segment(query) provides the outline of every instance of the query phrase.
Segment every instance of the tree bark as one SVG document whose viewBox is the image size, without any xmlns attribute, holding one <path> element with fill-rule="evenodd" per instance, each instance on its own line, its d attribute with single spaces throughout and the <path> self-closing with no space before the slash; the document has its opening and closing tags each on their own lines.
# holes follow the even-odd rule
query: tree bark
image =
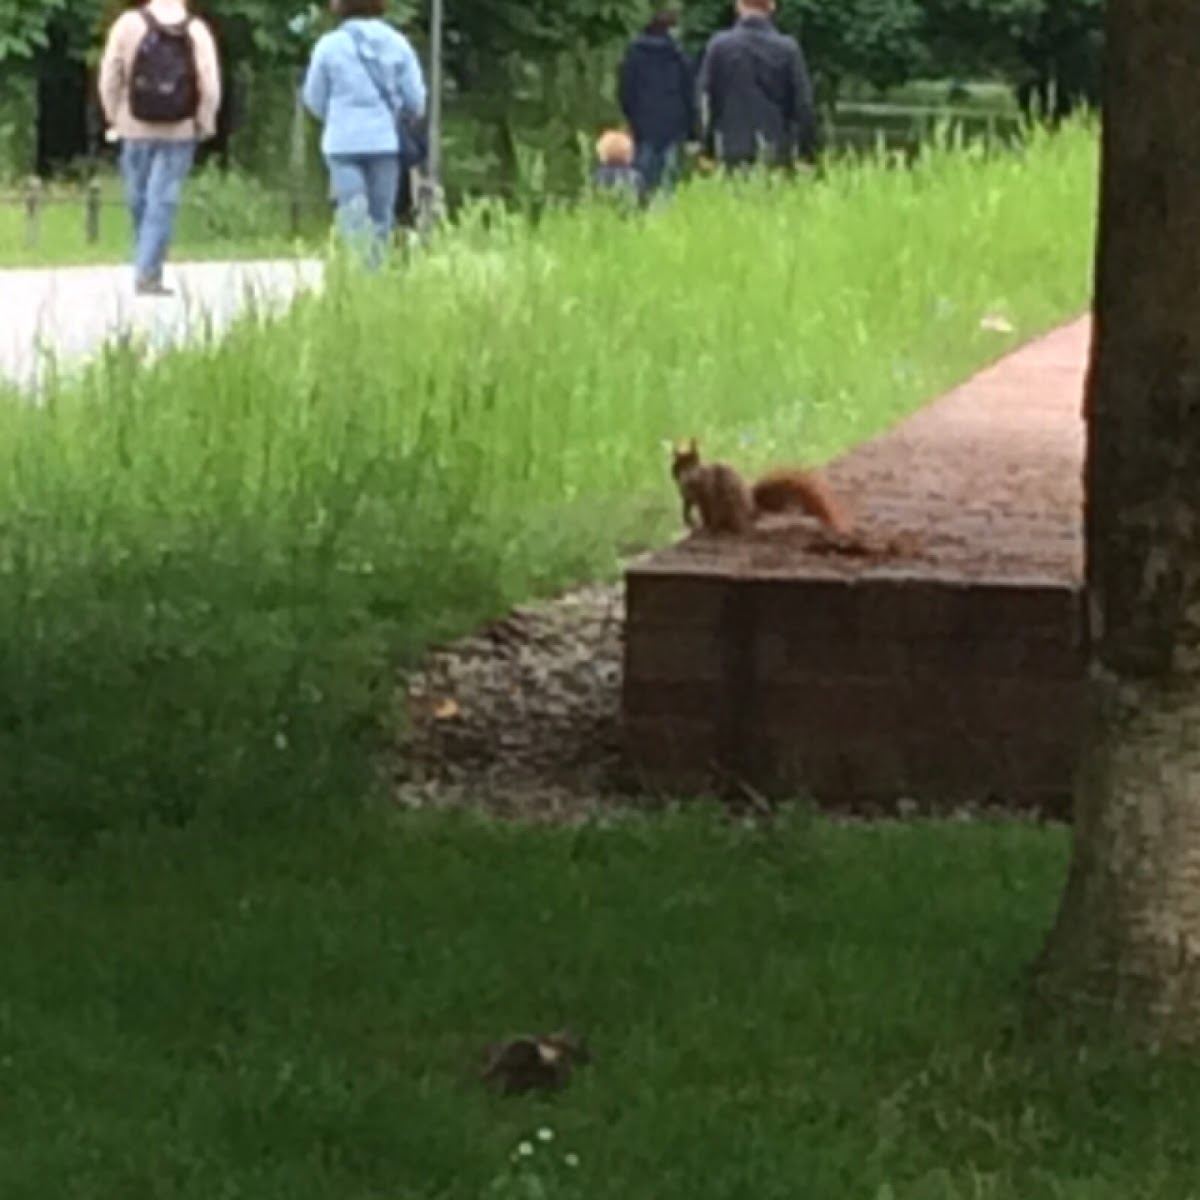
<svg viewBox="0 0 1200 1200">
<path fill-rule="evenodd" d="M 1061 906 L 1035 973 L 1035 999 L 1046 1016 L 1116 1026 L 1139 1041 L 1157 1045 L 1200 1042 L 1200 124 L 1200 0 L 1108 0 L 1100 218 L 1096 266 L 1094 339 L 1084 407 L 1088 423 L 1086 481 L 1087 613 L 1089 713 L 1077 782 L 1073 862 Z"/>
</svg>

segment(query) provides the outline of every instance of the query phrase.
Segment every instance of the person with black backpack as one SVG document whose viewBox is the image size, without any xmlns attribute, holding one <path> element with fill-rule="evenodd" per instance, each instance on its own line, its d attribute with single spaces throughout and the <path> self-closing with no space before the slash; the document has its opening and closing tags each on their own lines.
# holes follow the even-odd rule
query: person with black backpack
<svg viewBox="0 0 1200 1200">
<path fill-rule="evenodd" d="M 207 26 L 191 14 L 182 0 L 152 0 L 121 15 L 110 29 L 99 71 L 99 96 L 110 130 L 121 142 L 120 165 L 134 232 L 135 289 L 140 295 L 161 296 L 172 294 L 163 282 L 163 268 L 174 234 L 175 220 L 183 186 L 193 164 L 198 143 L 215 135 L 221 96 L 221 82 L 216 44 Z"/>
</svg>

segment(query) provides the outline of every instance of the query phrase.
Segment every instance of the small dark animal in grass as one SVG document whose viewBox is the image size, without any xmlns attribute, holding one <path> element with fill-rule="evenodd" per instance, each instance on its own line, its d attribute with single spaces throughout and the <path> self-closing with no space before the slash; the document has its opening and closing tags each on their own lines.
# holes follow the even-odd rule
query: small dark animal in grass
<svg viewBox="0 0 1200 1200">
<path fill-rule="evenodd" d="M 563 1089 L 569 1082 L 574 1068 L 590 1063 L 590 1054 L 584 1042 L 568 1031 L 545 1035 L 517 1037 L 490 1048 L 488 1062 L 483 1072 L 483 1081 L 503 1095 L 516 1095 L 535 1091 L 554 1092 Z"/>
<path fill-rule="evenodd" d="M 696 528 L 696 513 L 701 528 L 710 533 L 744 534 L 751 531 L 760 516 L 798 510 L 816 518 L 835 534 L 849 533 L 849 524 L 839 506 L 823 483 L 809 472 L 792 469 L 775 470 L 749 485 L 734 468 L 724 463 L 702 463 L 696 438 L 674 449 L 672 472 L 683 502 L 683 519 L 689 528 Z"/>
</svg>

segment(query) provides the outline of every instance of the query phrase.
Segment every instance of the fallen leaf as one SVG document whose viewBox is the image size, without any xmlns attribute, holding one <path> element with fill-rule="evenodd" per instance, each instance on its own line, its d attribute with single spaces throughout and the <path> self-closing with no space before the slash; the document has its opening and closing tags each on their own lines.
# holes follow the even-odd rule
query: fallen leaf
<svg viewBox="0 0 1200 1200">
<path fill-rule="evenodd" d="M 434 715 L 437 720 L 442 721 L 446 721 L 451 720 L 459 716 L 461 711 L 459 706 L 453 699 L 444 699 L 435 706 Z"/>
</svg>

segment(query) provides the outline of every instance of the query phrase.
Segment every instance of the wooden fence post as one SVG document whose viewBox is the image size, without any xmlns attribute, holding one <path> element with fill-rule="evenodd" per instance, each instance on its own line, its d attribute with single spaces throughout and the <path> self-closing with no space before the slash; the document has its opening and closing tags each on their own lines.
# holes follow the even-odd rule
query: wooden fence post
<svg viewBox="0 0 1200 1200">
<path fill-rule="evenodd" d="M 87 183 L 85 203 L 85 235 L 88 245 L 98 244 L 100 237 L 101 207 L 101 187 L 98 179 L 92 176 Z"/>
<path fill-rule="evenodd" d="M 36 249 L 40 241 L 41 200 L 42 182 L 37 176 L 31 176 L 27 182 L 25 195 L 26 239 L 26 247 L 31 250 Z"/>
</svg>

